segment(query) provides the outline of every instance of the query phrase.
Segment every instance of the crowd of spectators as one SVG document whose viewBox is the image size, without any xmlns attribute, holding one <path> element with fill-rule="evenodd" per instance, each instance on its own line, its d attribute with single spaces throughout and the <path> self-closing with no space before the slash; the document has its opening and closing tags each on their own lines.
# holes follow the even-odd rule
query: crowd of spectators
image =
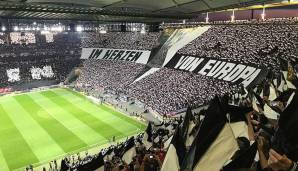
<svg viewBox="0 0 298 171">
<path fill-rule="evenodd" d="M 155 171 L 160 170 L 165 157 L 166 151 L 168 147 L 169 143 L 169 139 L 174 133 L 175 129 L 178 125 L 182 123 L 182 118 L 177 118 L 168 120 L 159 125 L 155 125 L 152 123 L 148 124 L 147 132 L 139 134 L 129 138 L 122 142 L 115 142 L 112 138 L 110 142 L 112 145 L 106 148 L 101 149 L 99 153 L 92 155 L 87 152 L 86 150 L 85 155 L 80 154 L 76 154 L 65 157 L 62 161 L 60 166 L 55 160 L 49 163 L 50 167 L 53 171 L 60 170 L 62 171 L 71 170 L 85 171 L 88 168 L 103 168 L 99 170 L 110 171 Z M 133 147 L 135 152 L 131 154 L 131 159 L 124 157 L 125 152 Z M 97 164 L 91 164 L 91 163 L 97 159 Z M 150 135 L 146 133 L 150 131 Z"/>
<path fill-rule="evenodd" d="M 244 25 L 219 25 L 213 26 L 206 32 L 178 51 L 178 53 L 191 55 L 195 55 L 200 57 L 220 59 L 247 64 L 255 64 L 256 66 L 274 69 L 278 72 L 279 64 L 278 58 L 288 59 L 293 58 L 297 58 L 298 50 L 297 52 L 298 46 L 297 42 L 298 40 L 298 26 L 296 25 L 285 24 L 281 25 L 269 24 L 248 24 Z"/>
<path fill-rule="evenodd" d="M 111 90 L 119 93 L 123 92 L 123 89 L 134 81 L 145 65 L 132 62 L 121 61 L 101 60 L 90 60 L 92 59 L 84 61 L 82 71 L 80 76 L 77 82 L 78 85 L 84 87 L 89 87 L 95 89 L 101 89 L 103 88 L 107 90 Z"/>
<path fill-rule="evenodd" d="M 236 86 L 230 85 L 226 82 L 204 77 L 191 73 L 183 72 L 167 68 L 163 68 L 156 72 L 136 82 L 133 81 L 140 71 L 142 67 L 132 66 L 127 67 L 128 63 L 124 62 L 101 61 L 96 63 L 86 61 L 79 84 L 83 85 L 91 85 L 91 87 L 96 87 L 110 89 L 114 91 L 121 92 L 133 97 L 144 103 L 150 108 L 162 114 L 168 113 L 182 109 L 189 105 L 193 107 L 201 105 L 207 102 L 217 94 L 221 95 L 234 90 L 238 89 Z M 194 55 L 199 57 L 210 58 L 251 65 L 272 70 L 277 74 L 280 70 L 280 62 L 279 58 L 287 60 L 297 58 L 298 50 L 298 29 L 297 25 L 287 23 L 283 24 L 264 23 L 260 24 L 252 23 L 246 24 L 214 25 L 207 31 L 178 51 L 181 54 Z M 153 47 L 157 44 L 157 40 L 161 33 L 150 33 L 144 34 L 131 32 L 129 33 L 114 33 L 114 32 L 103 34 L 92 33 L 82 33 L 82 47 L 97 47 L 135 49 L 149 49 Z M 120 64 L 115 67 L 114 63 Z"/>
<path fill-rule="evenodd" d="M 131 62 L 122 61 L 100 60 L 86 60 L 83 64 L 81 75 L 77 81 L 77 86 L 87 89 L 100 90 L 110 90 L 117 93 L 123 93 L 144 103 L 148 107 L 156 111 L 161 114 L 169 114 L 178 110 L 186 108 L 188 106 L 196 107 L 202 105 L 210 100 L 216 95 L 222 95 L 228 92 L 237 90 L 237 86 L 231 85 L 227 82 L 214 79 L 192 73 L 180 71 L 168 68 L 162 68 L 154 73 L 138 81 L 133 82 L 142 71 L 145 65 Z"/>
<path fill-rule="evenodd" d="M 125 32 L 119 32 L 103 34 L 93 33 L 95 32 L 81 33 L 70 32 L 54 33 L 48 33 L 42 34 L 38 32 L 6 32 L 0 34 L 0 44 L 1 86 L 7 86 L 13 84 L 21 84 L 33 80 L 30 75 L 30 68 L 35 67 L 42 67 L 50 65 L 53 69 L 55 74 L 55 79 L 62 81 L 71 70 L 73 67 L 77 66 L 80 62 L 81 47 L 100 47 L 126 49 L 130 49 L 149 50 L 157 44 L 160 33 L 151 33 L 143 34 L 132 32 L 127 33 Z M 123 72 L 121 76 L 117 76 L 105 77 L 110 79 L 105 79 L 106 82 L 102 81 L 100 86 L 107 87 L 114 89 L 117 89 L 131 82 L 142 67 L 141 65 L 129 64 L 126 69 L 135 67 L 135 71 L 131 74 L 127 72 Z M 20 76 L 20 80 L 13 82 L 14 83 L 8 81 L 7 70 L 11 69 L 19 69 Z M 101 68 L 101 72 L 110 73 L 115 73 L 115 71 L 109 72 L 107 71 L 112 69 L 118 71 L 126 68 L 116 64 L 113 66 Z M 125 80 L 127 74 L 130 79 Z M 90 63 L 90 68 L 94 67 Z M 121 82 L 120 86 L 116 85 Z M 122 81 L 117 81 L 121 78 Z M 95 84 L 93 81 L 91 84 Z"/>
<path fill-rule="evenodd" d="M 227 61 L 235 62 L 267 68 L 278 71 L 279 67 L 279 57 L 284 59 L 295 58 L 297 55 L 297 43 L 298 38 L 297 34 L 298 28 L 296 25 L 250 25 L 225 25 L 213 26 L 201 36 L 197 38 L 177 52 L 182 54 L 195 55 L 201 57 L 220 59 Z M 98 86 L 107 88 L 110 86 L 115 91 L 119 91 L 123 92 L 125 86 L 125 93 L 145 103 L 149 107 L 161 113 L 169 113 L 184 108 L 188 105 L 193 106 L 197 106 L 209 101 L 215 94 L 224 94 L 231 90 L 235 90 L 235 85 L 234 87 L 225 82 L 214 80 L 193 74 L 178 71 L 170 69 L 163 68 L 157 72 L 127 87 L 126 86 L 133 82 L 134 77 L 130 77 L 127 83 L 123 86 L 118 83 L 117 79 L 111 79 L 110 76 L 116 72 L 115 67 L 108 67 L 103 70 L 109 69 L 109 74 L 103 74 L 107 72 L 99 70 L 100 66 L 94 67 L 95 70 L 88 72 L 88 75 L 93 75 L 90 73 L 102 73 L 103 76 L 97 81 Z M 117 38 L 110 39 L 110 37 L 117 36 L 125 40 L 127 35 L 138 33 L 127 33 L 123 37 L 123 33 L 114 33 L 97 35 L 94 33 L 85 33 L 93 36 L 98 42 L 96 43 L 86 35 L 87 40 L 96 47 L 103 47 L 126 48 L 122 42 Z M 89 84 L 96 84 L 94 77 L 89 77 Z M 102 80 L 112 80 L 105 85 Z M 130 68 L 122 73 L 131 73 Z M 91 70 L 92 65 L 88 65 L 87 69 Z M 126 44 L 134 47 L 133 43 Z M 108 40 L 115 40 L 116 44 Z M 125 77 L 121 77 L 122 84 Z M 128 78 L 131 74 L 126 74 Z M 116 89 L 114 85 L 118 85 Z M 85 46 L 90 48 L 90 45 Z M 123 71 L 119 70 L 118 73 Z"/>
<path fill-rule="evenodd" d="M 161 68 L 161 69 L 150 75 L 130 85 L 127 89 L 127 94 L 137 99 L 142 102 L 147 106 L 161 114 L 169 114 L 178 110 L 186 108 L 187 106 L 196 107 L 204 104 L 210 100 L 216 95 L 222 95 L 237 89 L 237 86 L 230 85 L 228 82 L 222 81 L 217 80 L 212 78 L 188 72 L 180 71 L 168 68 Z"/>
<path fill-rule="evenodd" d="M 47 33 L 49 36 L 35 32 L 12 32 L 10 33 L 1 33 L 0 38 L 2 43 L 0 43 L 0 86 L 3 87 L 15 85 L 21 85 L 25 83 L 29 83 L 35 80 L 55 80 L 58 82 L 63 81 L 74 67 L 79 65 L 80 61 L 80 39 L 78 33 L 57 33 L 55 34 Z M 42 73 L 42 68 L 46 68 L 50 67 L 53 73 L 49 75 Z M 37 68 L 33 71 L 39 71 L 40 73 L 35 72 L 35 76 L 32 75 L 32 68 Z M 39 74 L 44 75 L 40 77 Z"/>
<path fill-rule="evenodd" d="M 52 57 L 44 59 L 41 57 L 37 60 L 23 60 L 19 58 L 13 58 L 9 60 L 1 61 L 0 59 L 0 73 L 0 87 L 4 87 L 16 85 L 20 85 L 33 82 L 37 80 L 52 80 L 58 83 L 64 81 L 73 68 L 79 65 L 80 61 L 75 58 L 63 58 L 51 56 Z M 46 76 L 42 69 L 50 66 L 52 74 Z M 34 75 L 32 68 L 37 68 L 39 71 L 36 76 L 32 76 Z M 10 70 L 17 70 L 19 71 L 16 73 L 9 73 Z"/>
<path fill-rule="evenodd" d="M 80 36 L 76 33 L 60 33 L 54 34 L 50 33 L 44 34 L 28 32 L 13 32 L 9 33 L 1 33 L 0 40 L 1 38 L 0 49 L 0 58 L 7 57 L 7 58 L 14 57 L 23 57 L 24 60 L 26 57 L 30 57 L 34 56 L 38 57 L 44 55 L 44 56 L 51 55 L 74 55 L 78 56 L 80 53 Z"/>
<path fill-rule="evenodd" d="M 82 33 L 81 40 L 82 38 L 82 45 L 80 45 L 84 48 L 109 48 L 118 49 L 139 50 L 150 50 L 159 44 L 159 38 L 161 34 L 160 32 L 149 32 L 145 34 L 144 34 L 137 32 L 110 32 L 103 34 L 91 32 L 85 32 L 87 33 Z"/>
</svg>

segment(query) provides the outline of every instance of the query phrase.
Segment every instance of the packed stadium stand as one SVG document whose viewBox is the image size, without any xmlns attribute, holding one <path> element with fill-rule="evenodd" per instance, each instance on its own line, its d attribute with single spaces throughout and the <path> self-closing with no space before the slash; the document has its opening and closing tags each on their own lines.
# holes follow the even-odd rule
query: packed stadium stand
<svg viewBox="0 0 298 171">
<path fill-rule="evenodd" d="M 141 50 L 150 50 L 156 46 L 158 45 L 158 39 L 160 36 L 160 32 L 150 32 L 146 34 L 130 32 L 125 33 L 121 32 L 114 32 L 110 33 L 103 34 L 93 33 L 84 33 L 84 35 L 82 35 L 82 47 L 93 48 L 91 47 L 100 48 L 109 48 L 120 49 Z"/>
<path fill-rule="evenodd" d="M 221 95 L 225 94 L 229 92 L 235 91 L 236 87 L 228 84 L 228 82 L 220 81 L 213 79 L 208 78 L 204 76 L 194 74 L 167 68 L 163 68 L 141 80 L 130 85 L 126 90 L 128 94 L 145 103 L 149 107 L 157 111 L 162 114 L 168 114 L 175 111 L 186 108 L 190 106 L 195 108 L 203 105 L 210 101 L 216 95 L 222 94 Z"/>
<path fill-rule="evenodd" d="M 281 24 L 276 24 L 270 23 L 265 25 L 259 24 L 231 25 L 213 26 L 205 33 L 178 51 L 178 53 L 193 55 L 210 58 L 220 59 L 247 64 L 253 64 L 262 67 L 274 69 L 279 69 L 279 63 L 278 58 L 288 59 L 297 58 L 297 39 L 298 41 L 297 32 L 297 25 Z"/>
<path fill-rule="evenodd" d="M 44 35 L 37 33 L 27 33 L 21 34 L 21 32 L 10 32 L 12 33 L 2 35 L 3 44 L 0 45 L 1 52 L 0 56 L 1 70 L 1 82 L 0 86 L 3 87 L 16 84 L 22 84 L 42 79 L 49 80 L 55 80 L 58 82 L 64 81 L 67 76 L 74 67 L 79 65 L 80 41 L 79 35 L 75 33 L 61 34 L 48 34 Z"/>
<path fill-rule="evenodd" d="M 171 0 L 149 1 L 139 1 L 129 0 L 111 2 L 107 0 L 93 1 L 39 1 L 0 1 L 0 165 L 0 171 L 20 170 L 65 171 L 298 171 L 298 116 L 298 35 L 297 0 L 277 2 L 273 4 L 269 1 L 231 0 L 226 2 L 208 0 L 202 1 L 175 1 Z"/>
<path fill-rule="evenodd" d="M 86 60 L 83 64 L 82 72 L 77 82 L 78 85 L 85 87 L 89 87 L 93 89 L 102 89 L 102 88 L 106 89 L 120 93 L 124 92 L 125 88 L 133 82 L 144 67 L 145 65 L 132 62 L 120 61 L 98 60 Z"/>
</svg>

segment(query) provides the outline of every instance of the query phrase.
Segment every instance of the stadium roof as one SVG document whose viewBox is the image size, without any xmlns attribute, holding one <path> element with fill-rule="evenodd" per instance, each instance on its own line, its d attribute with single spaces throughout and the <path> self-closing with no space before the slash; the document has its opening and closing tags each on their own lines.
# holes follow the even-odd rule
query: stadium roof
<svg viewBox="0 0 298 171">
<path fill-rule="evenodd" d="M 211 11 L 245 7 L 259 4 L 276 2 L 281 0 L 2 0 L 0 3 L 0 17 L 5 18 L 20 18 L 43 19 L 48 19 L 85 20 L 110 21 L 143 22 L 157 22 L 181 19 L 186 19 L 195 17 L 200 13 Z"/>
</svg>

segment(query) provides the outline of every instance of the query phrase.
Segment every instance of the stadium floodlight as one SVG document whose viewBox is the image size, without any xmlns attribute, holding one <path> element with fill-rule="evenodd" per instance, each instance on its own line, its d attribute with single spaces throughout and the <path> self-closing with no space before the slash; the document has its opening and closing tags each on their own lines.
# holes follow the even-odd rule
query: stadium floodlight
<svg viewBox="0 0 298 171">
<path fill-rule="evenodd" d="M 46 30 L 43 30 L 42 29 L 41 34 L 46 35 L 44 34 L 49 34 L 50 32 Z"/>
<path fill-rule="evenodd" d="M 145 34 L 146 32 L 147 31 L 143 29 L 139 32 L 142 34 Z"/>
<path fill-rule="evenodd" d="M 100 30 L 99 33 L 104 34 L 108 32 L 105 30 Z"/>
<path fill-rule="evenodd" d="M 135 26 L 134 28 L 133 26 L 132 31 L 138 31 L 138 30 Z"/>
<path fill-rule="evenodd" d="M 63 31 L 63 27 L 61 26 L 59 26 L 55 27 L 57 26 L 53 26 L 49 29 L 52 31 L 61 32 Z"/>
<path fill-rule="evenodd" d="M 140 32 L 141 34 L 145 34 L 146 32 L 146 25 L 144 24 L 142 24 L 141 31 Z"/>
<path fill-rule="evenodd" d="M 81 26 L 79 24 L 76 28 L 77 33 L 78 32 L 81 32 L 85 29 Z"/>
<path fill-rule="evenodd" d="M 207 23 L 209 23 L 209 13 L 207 11 L 205 21 Z"/>
<path fill-rule="evenodd" d="M 62 32 L 63 30 L 62 26 L 58 26 L 57 29 L 58 32 Z"/>
<path fill-rule="evenodd" d="M 2 26 L 1 30 L 4 31 L 6 31 L 6 27 L 4 26 Z"/>
<path fill-rule="evenodd" d="M 265 20 L 265 15 L 266 17 L 265 10 L 265 6 L 263 6 L 263 10 L 261 15 L 261 19 L 264 20 Z"/>
<path fill-rule="evenodd" d="M 14 31 L 18 31 L 19 30 L 18 26 L 15 26 L 14 29 Z"/>
<path fill-rule="evenodd" d="M 34 22 L 33 21 L 33 25 L 36 25 L 38 23 Z"/>
<path fill-rule="evenodd" d="M 232 13 L 231 18 L 231 22 L 234 22 L 235 20 L 235 10 L 233 10 Z"/>
<path fill-rule="evenodd" d="M 36 27 L 36 30 L 39 31 L 41 29 L 38 27 Z"/>
</svg>

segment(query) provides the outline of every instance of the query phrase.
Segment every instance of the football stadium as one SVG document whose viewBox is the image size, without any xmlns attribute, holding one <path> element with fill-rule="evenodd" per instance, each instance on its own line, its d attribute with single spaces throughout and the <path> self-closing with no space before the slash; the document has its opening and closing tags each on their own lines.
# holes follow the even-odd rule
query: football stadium
<svg viewBox="0 0 298 171">
<path fill-rule="evenodd" d="M 1 0 L 0 5 L 0 171 L 298 171 L 298 0 L 120 0 Z"/>
</svg>

